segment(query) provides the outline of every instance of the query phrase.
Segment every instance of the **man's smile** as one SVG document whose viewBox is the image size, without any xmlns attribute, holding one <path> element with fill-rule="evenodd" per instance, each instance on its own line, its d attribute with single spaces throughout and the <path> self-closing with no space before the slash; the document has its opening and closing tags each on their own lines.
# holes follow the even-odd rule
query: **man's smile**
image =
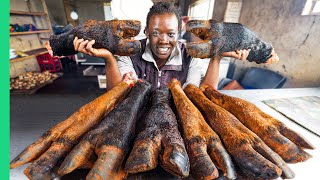
<svg viewBox="0 0 320 180">
<path fill-rule="evenodd" d="M 171 47 L 157 47 L 157 50 L 158 54 L 167 54 L 169 51 Z"/>
</svg>

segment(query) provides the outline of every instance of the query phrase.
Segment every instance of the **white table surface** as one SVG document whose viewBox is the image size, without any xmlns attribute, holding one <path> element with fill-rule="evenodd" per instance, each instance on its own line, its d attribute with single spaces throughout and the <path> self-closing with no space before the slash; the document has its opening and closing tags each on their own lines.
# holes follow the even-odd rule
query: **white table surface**
<svg viewBox="0 0 320 180">
<path fill-rule="evenodd" d="M 230 90 L 220 91 L 225 94 L 236 97 L 241 98 L 253 103 L 258 106 L 261 110 L 283 122 L 287 126 L 293 130 L 299 133 L 313 144 L 317 148 L 314 150 L 305 150 L 309 153 L 314 157 L 307 160 L 307 161 L 295 164 L 289 164 L 289 167 L 294 171 L 295 175 L 295 180 L 307 180 L 320 179 L 320 137 L 310 132 L 292 121 L 260 101 L 264 100 L 282 98 L 298 97 L 307 96 L 316 96 L 320 97 L 320 88 L 297 88 L 293 89 L 279 89 L 257 90 Z M 320 122 L 320 116 L 319 118 L 319 124 Z"/>
</svg>

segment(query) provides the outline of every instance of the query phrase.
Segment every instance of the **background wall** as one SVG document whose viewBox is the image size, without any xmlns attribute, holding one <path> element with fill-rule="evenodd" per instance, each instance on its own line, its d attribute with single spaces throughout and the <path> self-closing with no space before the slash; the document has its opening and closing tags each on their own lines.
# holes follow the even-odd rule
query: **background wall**
<svg viewBox="0 0 320 180">
<path fill-rule="evenodd" d="M 272 43 L 280 58 L 280 62 L 269 65 L 256 65 L 253 63 L 245 63 L 237 61 L 235 75 L 239 78 L 243 72 L 242 69 L 254 66 L 263 67 L 278 72 L 288 78 L 284 87 L 320 87 L 320 50 L 319 46 L 320 40 L 320 16 L 304 16 L 300 15 L 303 9 L 306 0 L 288 0 L 284 1 L 272 0 L 243 0 L 243 4 L 241 13 L 240 22 L 255 32 L 266 41 Z"/>
</svg>

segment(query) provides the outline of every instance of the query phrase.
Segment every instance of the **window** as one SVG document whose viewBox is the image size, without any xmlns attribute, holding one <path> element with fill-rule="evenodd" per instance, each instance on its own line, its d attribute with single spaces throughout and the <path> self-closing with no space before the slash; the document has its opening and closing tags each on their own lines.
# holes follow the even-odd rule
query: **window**
<svg viewBox="0 0 320 180">
<path fill-rule="evenodd" d="M 194 3 L 189 6 L 188 16 L 192 19 L 206 20 L 211 19 L 213 15 L 214 1 L 215 0 L 201 0 Z"/>
<path fill-rule="evenodd" d="M 303 10 L 302 15 L 320 15 L 320 0 L 307 0 Z"/>
<path fill-rule="evenodd" d="M 111 8 L 111 3 L 104 3 L 104 10 L 105 20 L 107 21 L 108 20 L 112 20 L 113 18 Z"/>
<path fill-rule="evenodd" d="M 314 9 L 313 7 L 312 13 L 320 13 L 320 1 L 317 1 L 314 6 Z"/>
<path fill-rule="evenodd" d="M 239 22 L 240 16 L 242 5 L 242 0 L 231 0 L 233 1 L 228 1 L 226 11 L 225 10 L 224 22 L 228 22 L 237 23 Z"/>
<path fill-rule="evenodd" d="M 136 40 L 145 38 L 144 30 L 146 26 L 146 18 L 150 8 L 152 7 L 153 3 L 151 0 L 113 0 L 115 1 L 111 1 L 111 10 L 113 18 L 121 20 L 139 20 L 141 23 L 141 30 L 138 36 L 134 37 Z"/>
</svg>

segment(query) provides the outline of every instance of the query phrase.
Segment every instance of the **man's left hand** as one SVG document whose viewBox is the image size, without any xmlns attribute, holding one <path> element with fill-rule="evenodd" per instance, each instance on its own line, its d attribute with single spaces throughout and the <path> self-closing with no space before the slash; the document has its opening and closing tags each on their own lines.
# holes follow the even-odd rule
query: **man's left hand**
<svg viewBox="0 0 320 180">
<path fill-rule="evenodd" d="M 241 60 L 246 60 L 251 50 L 252 49 L 247 49 L 249 50 L 238 50 L 234 51 L 226 52 L 220 54 L 221 57 L 231 57 Z"/>
</svg>

